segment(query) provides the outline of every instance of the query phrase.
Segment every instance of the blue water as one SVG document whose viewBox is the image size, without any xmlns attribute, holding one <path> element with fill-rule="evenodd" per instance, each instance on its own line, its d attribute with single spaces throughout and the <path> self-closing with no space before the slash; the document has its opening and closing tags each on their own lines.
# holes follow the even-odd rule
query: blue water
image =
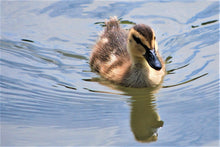
<svg viewBox="0 0 220 147">
<path fill-rule="evenodd" d="M 188 1 L 161 0 L 153 1 L 103 1 L 99 0 L 71 1 L 3 1 L 1 3 L 1 35 L 0 42 L 1 56 L 0 60 L 1 72 L 0 84 L 1 96 L 1 146 L 123 146 L 219 146 L 219 10 L 219 2 L 194 0 Z M 117 86 L 101 79 L 99 75 L 92 72 L 89 66 L 89 56 L 100 32 L 104 29 L 103 22 L 111 16 L 118 16 L 122 22 L 121 26 L 127 29 L 132 27 L 134 23 L 146 23 L 154 28 L 159 45 L 160 53 L 166 62 L 167 74 L 162 85 L 158 89 L 148 88 L 140 89 Z M 155 141 L 144 141 L 142 133 L 153 133 L 159 135 Z M 163 122 L 163 125 L 155 127 L 159 123 Z M 160 117 L 160 122 L 153 119 Z"/>
</svg>

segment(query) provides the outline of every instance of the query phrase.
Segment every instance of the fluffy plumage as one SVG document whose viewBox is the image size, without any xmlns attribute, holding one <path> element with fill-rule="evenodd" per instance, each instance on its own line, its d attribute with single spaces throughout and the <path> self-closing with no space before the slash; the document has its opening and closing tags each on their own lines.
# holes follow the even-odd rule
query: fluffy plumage
<svg viewBox="0 0 220 147">
<path fill-rule="evenodd" d="M 118 84 L 129 87 L 152 87 L 157 85 L 161 83 L 165 74 L 165 66 L 163 61 L 158 52 L 156 40 L 154 32 L 152 28 L 146 25 L 142 24 L 136 25 L 128 31 L 121 28 L 119 22 L 116 17 L 112 17 L 109 21 L 106 21 L 106 27 L 104 31 L 95 45 L 91 54 L 90 61 L 90 65 L 92 69 L 97 72 L 106 79 Z"/>
</svg>

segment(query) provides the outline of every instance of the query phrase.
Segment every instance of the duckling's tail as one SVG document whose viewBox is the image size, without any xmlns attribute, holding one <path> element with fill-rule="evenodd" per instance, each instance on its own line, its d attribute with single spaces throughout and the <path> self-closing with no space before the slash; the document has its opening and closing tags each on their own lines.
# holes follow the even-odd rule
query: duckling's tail
<svg viewBox="0 0 220 147">
<path fill-rule="evenodd" d="M 105 22 L 107 31 L 113 29 L 113 28 L 117 28 L 118 30 L 119 26 L 120 28 L 119 21 L 115 15 L 114 17 L 110 17 L 110 20 Z"/>
</svg>

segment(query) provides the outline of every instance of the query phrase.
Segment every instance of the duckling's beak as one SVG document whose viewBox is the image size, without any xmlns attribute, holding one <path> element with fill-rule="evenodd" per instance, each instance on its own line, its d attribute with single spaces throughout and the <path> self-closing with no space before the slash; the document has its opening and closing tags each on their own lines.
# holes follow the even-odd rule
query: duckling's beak
<svg viewBox="0 0 220 147">
<path fill-rule="evenodd" d="M 153 50 L 147 48 L 146 50 L 146 54 L 145 52 L 144 56 L 150 66 L 156 70 L 160 70 L 162 67 L 161 63 L 158 58 L 155 52 L 155 49 L 151 49 Z"/>
</svg>

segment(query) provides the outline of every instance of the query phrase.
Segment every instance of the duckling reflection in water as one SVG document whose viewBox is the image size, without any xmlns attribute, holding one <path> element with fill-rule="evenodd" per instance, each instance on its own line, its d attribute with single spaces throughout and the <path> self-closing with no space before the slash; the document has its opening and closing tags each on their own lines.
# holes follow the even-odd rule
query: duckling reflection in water
<svg viewBox="0 0 220 147">
<path fill-rule="evenodd" d="M 116 85 L 108 81 L 100 79 L 101 78 L 94 78 L 89 81 L 95 82 L 99 82 L 102 85 L 106 86 L 113 90 L 117 90 L 124 93 L 123 94 L 131 97 L 128 102 L 131 107 L 130 116 L 130 126 L 134 136 L 137 141 L 142 142 L 150 142 L 157 141 L 158 137 L 158 133 L 157 132 L 158 128 L 162 127 L 164 123 L 160 118 L 160 117 L 157 111 L 155 92 L 156 94 L 162 86 L 161 85 L 156 87 L 140 88 L 139 89 L 121 86 L 120 85 Z M 103 93 L 103 91 L 96 91 L 94 92 L 99 92 Z"/>
<path fill-rule="evenodd" d="M 103 77 L 108 80 L 121 85 L 128 87 L 138 87 L 136 88 L 145 87 L 153 87 L 161 83 L 165 74 L 165 65 L 159 53 L 157 44 L 155 34 L 152 28 L 143 24 L 139 24 L 132 27 L 128 32 L 120 27 L 118 19 L 116 17 L 112 17 L 109 21 L 106 22 L 106 27 L 104 31 L 100 36 L 100 38 L 97 42 L 93 49 L 90 59 L 90 65 L 92 69 L 97 72 Z"/>
<path fill-rule="evenodd" d="M 158 115 L 155 102 L 156 100 L 152 92 L 154 92 L 154 90 L 148 89 L 138 89 L 138 93 L 144 93 L 143 95 L 131 94 L 133 95 L 131 99 L 132 101 L 131 106 L 130 123 L 131 129 L 134 135 L 136 140 L 140 142 L 150 142 L 157 141 L 158 136 L 157 129 L 163 126 L 164 123 L 161 119 L 160 121 L 160 116 Z M 129 92 L 130 93 L 133 91 Z"/>
</svg>

